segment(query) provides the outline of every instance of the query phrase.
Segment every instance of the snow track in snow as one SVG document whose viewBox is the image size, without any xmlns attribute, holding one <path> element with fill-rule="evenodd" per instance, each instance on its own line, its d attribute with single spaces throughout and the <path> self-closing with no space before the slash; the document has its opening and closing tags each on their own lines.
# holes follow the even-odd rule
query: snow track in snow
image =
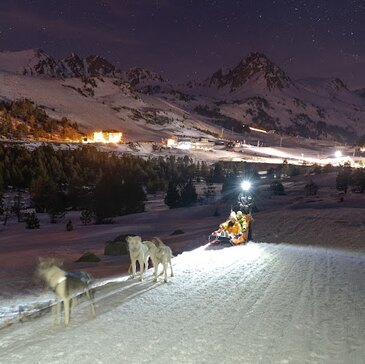
<svg viewBox="0 0 365 364">
<path fill-rule="evenodd" d="M 15 325 L 0 331 L 1 363 L 157 363 L 360 363 L 365 362 L 365 317 L 364 313 L 365 291 L 365 258 L 363 254 L 311 247 L 251 243 L 245 246 L 231 247 L 218 250 L 207 250 L 203 247 L 180 255 L 173 260 L 175 276 L 166 284 L 161 281 L 153 284 L 150 270 L 144 282 L 127 281 L 99 287 L 96 293 L 96 319 L 90 319 L 88 307 L 86 302 L 75 308 L 69 328 L 52 326 L 51 314 L 30 322 Z"/>
</svg>

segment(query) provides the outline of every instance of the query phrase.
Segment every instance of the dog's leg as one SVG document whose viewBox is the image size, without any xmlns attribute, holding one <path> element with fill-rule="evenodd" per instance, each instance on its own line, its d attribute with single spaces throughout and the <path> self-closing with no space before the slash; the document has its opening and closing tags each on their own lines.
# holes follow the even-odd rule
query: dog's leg
<svg viewBox="0 0 365 364">
<path fill-rule="evenodd" d="M 71 308 L 76 307 L 79 303 L 79 298 L 76 296 L 72 298 L 71 301 Z"/>
<path fill-rule="evenodd" d="M 143 273 L 145 268 L 144 265 L 144 261 L 141 257 L 138 261 L 140 266 L 140 281 L 143 281 Z"/>
<path fill-rule="evenodd" d="M 61 322 L 61 302 L 57 297 L 57 301 L 56 304 L 53 309 L 54 314 L 55 314 L 54 318 L 54 322 L 59 325 Z"/>
<path fill-rule="evenodd" d="M 65 325 L 66 327 L 69 323 L 70 317 L 70 299 L 68 298 L 64 298 L 64 319 Z"/>
<path fill-rule="evenodd" d="M 85 292 L 90 302 L 91 308 L 91 312 L 94 317 L 96 317 L 95 309 L 94 307 L 93 298 L 91 294 L 90 293 L 89 289 L 88 288 Z"/>
<path fill-rule="evenodd" d="M 165 259 L 163 263 L 164 279 L 165 284 L 167 281 L 167 271 L 168 265 L 166 260 Z"/>
<path fill-rule="evenodd" d="M 134 260 L 131 262 L 132 268 L 132 278 L 135 278 L 136 274 L 136 260 Z"/>
<path fill-rule="evenodd" d="M 171 277 L 174 277 L 173 268 L 172 267 L 171 258 L 169 261 L 171 272 Z"/>
<path fill-rule="evenodd" d="M 154 282 L 157 282 L 158 272 L 158 263 L 156 262 L 152 263 L 154 264 Z"/>
<path fill-rule="evenodd" d="M 149 256 L 147 256 L 144 263 L 144 272 L 146 272 L 148 268 L 148 264 Z"/>
</svg>

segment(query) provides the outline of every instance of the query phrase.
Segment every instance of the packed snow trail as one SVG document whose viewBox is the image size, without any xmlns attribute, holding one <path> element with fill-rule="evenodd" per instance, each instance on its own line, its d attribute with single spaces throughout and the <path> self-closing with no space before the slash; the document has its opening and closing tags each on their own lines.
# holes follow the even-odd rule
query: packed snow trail
<svg viewBox="0 0 365 364">
<path fill-rule="evenodd" d="M 50 314 L 30 322 L 14 325 L 0 331 L 0 363 L 9 363 L 179 363 L 361 363 L 365 363 L 365 259 L 365 255 L 335 250 L 296 246 L 251 243 L 245 246 L 232 247 L 219 250 L 207 250 L 203 247 L 180 255 L 173 261 L 175 276 L 167 283 L 153 283 L 150 271 L 145 282 L 131 280 L 100 288 L 96 293 L 96 318 L 91 320 L 87 305 L 76 306 L 69 327 L 55 326 Z"/>
</svg>

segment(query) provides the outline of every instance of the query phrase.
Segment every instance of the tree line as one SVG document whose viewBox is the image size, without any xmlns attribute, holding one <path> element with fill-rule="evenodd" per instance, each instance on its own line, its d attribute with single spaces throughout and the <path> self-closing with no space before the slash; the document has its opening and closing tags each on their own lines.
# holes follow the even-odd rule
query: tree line
<svg viewBox="0 0 365 364">
<path fill-rule="evenodd" d="M 31 205 L 38 212 L 46 212 L 51 216 L 51 221 L 56 222 L 68 210 L 82 211 L 82 220 L 86 223 L 93 221 L 100 223 L 110 222 L 114 216 L 143 211 L 147 193 L 165 192 L 165 203 L 171 208 L 188 206 L 197 202 L 197 195 L 194 185 L 194 181 L 202 180 L 208 183 L 222 183 L 222 195 L 224 200 L 235 200 L 242 178 L 258 179 L 257 165 L 240 162 L 218 162 L 212 165 L 202 162 L 195 162 L 187 156 L 181 157 L 170 156 L 145 159 L 135 156 L 99 151 L 95 146 L 87 145 L 73 149 L 66 146 L 56 148 L 46 143 L 32 150 L 23 146 L 2 143 L 0 147 L 0 214 L 4 213 L 4 202 L 2 196 L 7 190 L 18 191 L 12 204 L 13 211 L 17 214 L 21 208 L 22 191 L 30 195 Z M 337 189 L 347 190 L 349 185 L 363 193 L 365 187 L 365 169 L 352 170 L 350 166 L 345 166 L 340 170 L 337 180 Z M 274 180 L 284 174 L 291 175 L 302 173 L 318 173 L 330 171 L 330 167 L 306 166 L 292 167 L 285 163 L 274 168 L 270 167 L 267 171 L 269 176 L 274 174 Z"/>
<path fill-rule="evenodd" d="M 209 179 L 214 177 L 214 171 L 205 162 L 195 162 L 187 156 L 179 158 L 173 156 L 144 159 L 134 156 L 99 151 L 93 146 L 83 146 L 76 149 L 58 148 L 45 144 L 32 150 L 21 146 L 0 144 L 0 191 L 4 192 L 10 188 L 14 190 L 25 190 L 29 191 L 32 203 L 38 212 L 48 212 L 54 221 L 63 214 L 66 209 L 88 210 L 97 222 L 104 222 L 115 216 L 136 212 L 144 211 L 144 203 L 147 193 L 154 193 L 158 191 L 167 191 L 169 184 L 173 183 L 182 187 L 191 185 L 191 181 L 195 179 Z M 187 205 L 196 201 L 186 192 L 183 197 L 186 201 L 180 205 Z M 86 211 L 83 216 L 91 216 Z M 169 207 L 178 207 L 173 204 Z"/>
<path fill-rule="evenodd" d="M 336 179 L 336 189 L 342 192 L 346 193 L 350 187 L 353 192 L 363 193 L 365 190 L 365 168 L 353 169 L 349 163 L 345 163 L 340 169 Z"/>
</svg>

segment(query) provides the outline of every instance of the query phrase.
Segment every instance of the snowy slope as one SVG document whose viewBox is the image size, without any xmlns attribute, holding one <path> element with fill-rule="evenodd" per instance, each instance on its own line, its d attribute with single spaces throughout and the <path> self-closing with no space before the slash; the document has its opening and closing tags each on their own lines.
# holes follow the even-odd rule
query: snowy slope
<svg viewBox="0 0 365 364">
<path fill-rule="evenodd" d="M 363 314 L 365 295 L 365 255 L 321 248 L 254 243 L 246 245 L 218 250 L 207 250 L 203 247 L 176 257 L 173 262 L 175 274 L 168 284 L 152 282 L 150 273 L 144 283 L 128 280 L 100 287 L 96 294 L 97 317 L 90 320 L 88 306 L 84 303 L 75 309 L 69 328 L 52 326 L 52 319 L 49 314 L 33 321 L 0 330 L 1 363 L 8 363 L 124 363 L 332 363 L 363 363 L 365 358 L 365 318 Z"/>
<path fill-rule="evenodd" d="M 94 80 L 95 87 L 84 83 L 78 78 L 70 78 L 63 80 L 25 76 L 0 72 L 0 99 L 11 100 L 26 98 L 33 100 L 36 104 L 44 107 L 48 115 L 60 119 L 65 116 L 74 122 L 79 123 L 82 129 L 86 131 L 101 129 L 118 129 L 124 132 L 128 140 L 152 140 L 161 141 L 161 137 L 165 137 L 175 132 L 185 133 L 191 129 L 196 136 L 199 132 L 194 128 L 205 122 L 188 120 L 183 116 L 187 113 L 178 107 L 170 104 L 156 96 L 152 97 L 145 95 L 138 96 L 123 82 L 108 78 Z M 207 129 L 207 126 L 202 126 L 201 129 Z M 164 123 L 159 123 L 160 118 Z"/>
<path fill-rule="evenodd" d="M 0 98 L 9 101 L 25 98 L 31 99 L 34 103 L 44 108 L 48 115 L 59 119 L 65 116 L 74 122 L 78 122 L 85 133 L 98 129 L 113 129 L 122 130 L 128 140 L 148 140 L 161 141 L 161 137 L 166 137 L 176 133 L 181 134 L 199 136 L 206 136 L 196 128 L 203 130 L 211 129 L 217 133 L 219 128 L 209 127 L 204 120 L 191 116 L 178 105 L 172 104 L 158 96 L 151 96 L 144 94 L 138 94 L 137 90 L 141 88 L 145 90 L 165 82 L 158 74 L 138 68 L 123 72 L 117 70 L 107 60 L 93 55 L 81 60 L 75 53 L 60 61 L 54 59 L 42 51 L 33 49 L 19 52 L 0 52 Z"/>
</svg>

